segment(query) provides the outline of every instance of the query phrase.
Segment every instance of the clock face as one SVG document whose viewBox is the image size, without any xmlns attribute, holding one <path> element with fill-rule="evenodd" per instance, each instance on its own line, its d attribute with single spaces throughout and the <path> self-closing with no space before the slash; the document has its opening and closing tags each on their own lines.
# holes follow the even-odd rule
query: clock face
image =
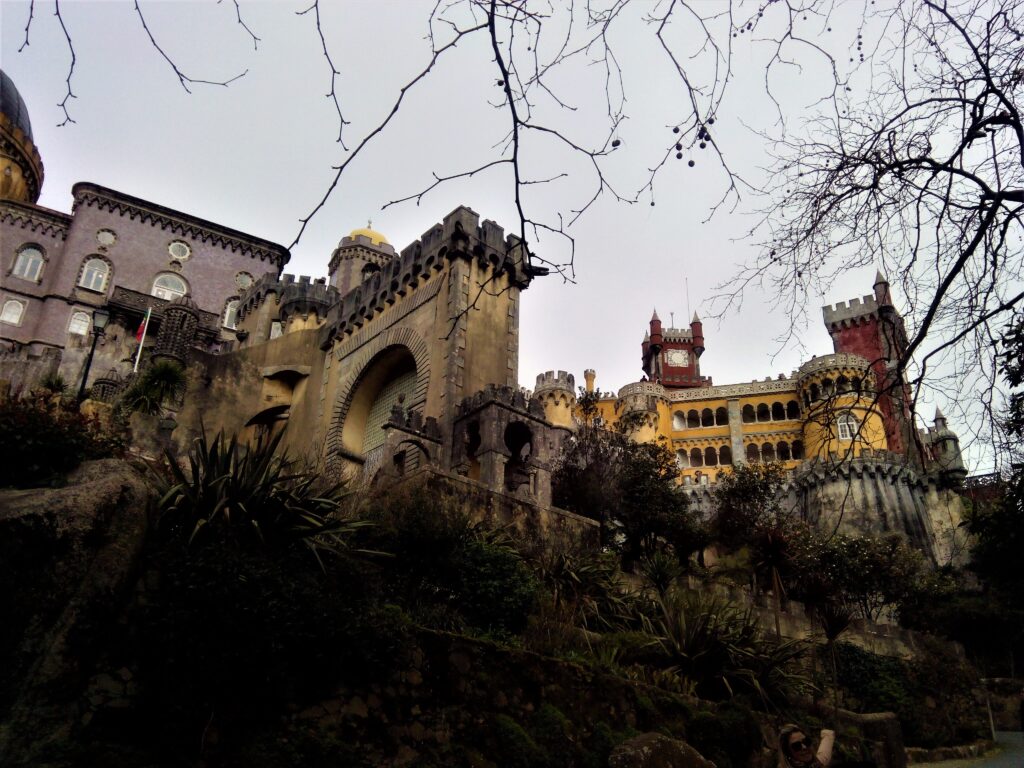
<svg viewBox="0 0 1024 768">
<path fill-rule="evenodd" d="M 666 361 L 669 365 L 677 367 L 684 367 L 688 365 L 688 352 L 685 350 L 674 349 L 666 351 Z"/>
</svg>

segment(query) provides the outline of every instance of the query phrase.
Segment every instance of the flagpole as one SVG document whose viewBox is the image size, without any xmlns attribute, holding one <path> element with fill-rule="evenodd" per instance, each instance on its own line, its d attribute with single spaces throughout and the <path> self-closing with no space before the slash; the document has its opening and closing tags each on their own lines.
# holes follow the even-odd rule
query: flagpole
<svg viewBox="0 0 1024 768">
<path fill-rule="evenodd" d="M 137 373 L 146 336 L 151 315 L 151 307 L 147 307 L 147 312 L 144 321 L 142 333 L 133 369 L 133 373 Z"/>
</svg>

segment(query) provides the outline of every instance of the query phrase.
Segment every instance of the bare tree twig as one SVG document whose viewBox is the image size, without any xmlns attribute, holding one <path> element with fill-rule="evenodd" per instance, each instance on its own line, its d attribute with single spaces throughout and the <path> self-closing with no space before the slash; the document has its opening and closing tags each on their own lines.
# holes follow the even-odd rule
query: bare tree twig
<svg viewBox="0 0 1024 768">
<path fill-rule="evenodd" d="M 71 117 L 67 107 L 69 100 L 76 97 L 72 91 L 71 80 L 73 75 L 76 62 L 76 56 L 72 42 L 72 39 L 68 31 L 61 13 L 59 0 L 55 0 L 55 16 L 57 17 L 66 40 L 71 57 L 68 72 L 66 79 L 66 92 L 62 100 L 58 105 L 63 110 L 65 118 L 57 127 L 62 127 L 68 124 L 76 122 Z M 27 39 L 27 27 L 26 29 L 26 41 Z"/>
<path fill-rule="evenodd" d="M 320 41 L 323 55 L 331 71 L 330 91 L 325 96 L 331 99 L 336 111 L 339 124 L 337 141 L 346 152 L 348 149 L 343 140 L 344 127 L 350 123 L 343 116 L 336 88 L 336 81 L 340 73 L 329 53 L 321 22 L 319 0 L 314 0 L 313 4 L 304 10 L 296 12 L 296 15 L 304 15 L 312 11 L 314 12 L 315 24 Z"/>
<path fill-rule="evenodd" d="M 25 31 L 25 38 L 22 44 L 18 49 L 19 54 L 29 45 L 29 33 L 34 14 L 35 0 L 30 0 L 28 17 L 24 31 Z"/>
</svg>

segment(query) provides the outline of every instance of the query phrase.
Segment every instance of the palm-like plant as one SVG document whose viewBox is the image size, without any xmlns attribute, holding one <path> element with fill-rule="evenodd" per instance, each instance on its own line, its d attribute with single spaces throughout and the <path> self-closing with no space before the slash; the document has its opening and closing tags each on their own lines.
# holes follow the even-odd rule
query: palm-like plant
<svg viewBox="0 0 1024 768">
<path fill-rule="evenodd" d="M 298 542 L 308 547 L 319 560 L 321 551 L 337 551 L 345 546 L 345 536 L 364 524 L 336 518 L 342 499 L 348 494 L 341 483 L 322 489 L 317 488 L 318 477 L 310 473 L 295 472 L 285 452 L 279 450 L 282 433 L 250 446 L 240 444 L 235 435 L 228 440 L 221 431 L 210 441 L 203 430 L 188 453 L 189 468 L 187 472 L 167 453 L 171 478 L 164 482 L 160 498 L 161 528 L 186 535 L 190 543 L 214 530 L 249 535 L 268 547 L 281 547 Z"/>
<path fill-rule="evenodd" d="M 152 415 L 159 414 L 166 403 L 175 401 L 181 394 L 186 384 L 186 375 L 182 366 L 171 360 L 157 360 L 145 370 L 125 392 L 122 403 L 129 410 Z"/>
</svg>

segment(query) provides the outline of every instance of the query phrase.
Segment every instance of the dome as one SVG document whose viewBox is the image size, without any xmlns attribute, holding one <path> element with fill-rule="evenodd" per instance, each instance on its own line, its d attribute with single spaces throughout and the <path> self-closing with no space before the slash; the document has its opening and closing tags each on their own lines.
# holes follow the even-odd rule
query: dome
<svg viewBox="0 0 1024 768">
<path fill-rule="evenodd" d="M 0 112 L 7 116 L 13 126 L 21 130 L 31 142 L 33 138 L 31 126 L 27 107 L 14 83 L 4 72 L 0 69 Z"/>
<path fill-rule="evenodd" d="M 368 227 L 354 229 L 349 236 L 353 240 L 360 236 L 363 236 L 369 239 L 372 244 L 377 245 L 388 245 L 389 243 L 384 235 Z"/>
</svg>

